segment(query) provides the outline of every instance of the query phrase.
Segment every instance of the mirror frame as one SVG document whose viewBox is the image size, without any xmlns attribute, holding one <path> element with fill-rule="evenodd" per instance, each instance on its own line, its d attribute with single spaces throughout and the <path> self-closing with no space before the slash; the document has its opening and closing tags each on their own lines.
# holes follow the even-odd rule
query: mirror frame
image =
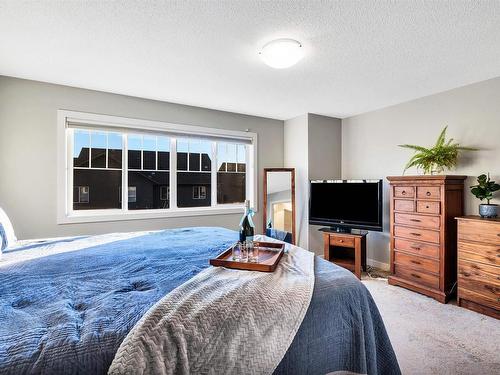
<svg viewBox="0 0 500 375">
<path fill-rule="evenodd" d="M 267 180 L 268 180 L 267 176 L 269 172 L 290 172 L 291 176 L 291 191 L 292 213 L 292 244 L 295 245 L 296 243 L 296 218 L 295 195 L 295 168 L 264 168 L 263 187 L 263 234 L 266 235 L 267 225 Z"/>
</svg>

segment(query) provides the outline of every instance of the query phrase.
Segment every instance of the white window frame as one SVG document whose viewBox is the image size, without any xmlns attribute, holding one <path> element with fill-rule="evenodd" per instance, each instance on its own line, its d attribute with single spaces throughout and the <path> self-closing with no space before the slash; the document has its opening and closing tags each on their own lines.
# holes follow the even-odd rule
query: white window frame
<svg viewBox="0 0 500 375">
<path fill-rule="evenodd" d="M 240 142 L 247 144 L 246 167 L 246 196 L 253 208 L 258 211 L 257 194 L 258 190 L 257 157 L 257 133 L 246 131 L 240 131 L 171 123 L 73 111 L 65 110 L 57 110 L 57 137 L 58 143 L 57 154 L 57 223 L 62 224 L 160 218 L 194 216 L 241 213 L 244 208 L 244 204 L 217 204 L 217 197 L 216 169 L 217 163 L 216 158 L 212 158 L 212 172 L 211 206 L 182 208 L 177 207 L 176 196 L 177 180 L 176 165 L 176 139 L 172 134 L 178 137 L 209 138 L 219 141 Z M 136 210 L 125 210 L 126 202 L 121 209 L 83 210 L 73 210 L 73 200 L 72 196 L 73 178 L 72 132 L 68 130 L 70 124 L 96 130 L 127 132 L 147 132 L 171 137 L 170 170 L 170 208 L 166 209 Z M 128 201 L 128 189 L 122 189 L 122 203 Z M 127 166 L 127 152 L 122 152 L 122 167 Z M 123 173 L 122 186 L 128 186 L 127 173 Z M 214 152 L 217 142 L 212 142 Z"/>
</svg>

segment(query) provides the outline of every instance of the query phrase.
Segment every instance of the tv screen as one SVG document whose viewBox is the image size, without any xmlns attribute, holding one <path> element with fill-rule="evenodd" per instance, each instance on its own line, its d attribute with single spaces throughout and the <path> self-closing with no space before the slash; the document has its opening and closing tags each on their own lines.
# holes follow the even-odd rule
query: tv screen
<svg viewBox="0 0 500 375">
<path fill-rule="evenodd" d="M 342 180 L 326 181 L 311 181 L 310 186 L 310 196 L 309 219 L 310 224 L 323 225 L 382 231 L 382 180 L 340 181 Z"/>
</svg>

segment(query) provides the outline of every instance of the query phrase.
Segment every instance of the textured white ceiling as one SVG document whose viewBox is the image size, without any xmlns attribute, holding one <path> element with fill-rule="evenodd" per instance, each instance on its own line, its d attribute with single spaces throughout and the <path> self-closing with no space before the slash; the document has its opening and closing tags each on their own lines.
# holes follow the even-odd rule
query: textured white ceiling
<svg viewBox="0 0 500 375">
<path fill-rule="evenodd" d="M 282 119 L 286 119 L 308 112 L 340 117 L 345 117 L 479 81 L 500 76 L 500 1 L 352 1 L 128 1 L 0 1 L 0 74 L 186 104 Z M 302 42 L 307 56 L 293 68 L 276 70 L 263 65 L 256 52 L 265 42 L 278 37 L 292 37 Z"/>
</svg>

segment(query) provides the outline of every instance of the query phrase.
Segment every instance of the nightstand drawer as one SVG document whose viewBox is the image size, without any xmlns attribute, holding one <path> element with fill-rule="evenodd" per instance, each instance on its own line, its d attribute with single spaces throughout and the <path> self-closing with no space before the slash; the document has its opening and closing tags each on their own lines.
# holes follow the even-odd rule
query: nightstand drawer
<svg viewBox="0 0 500 375">
<path fill-rule="evenodd" d="M 412 214 L 396 213 L 394 215 L 394 220 L 396 224 L 411 225 L 411 226 L 427 228 L 434 229 L 440 229 L 440 216 L 429 216 Z"/>
<path fill-rule="evenodd" d="M 440 244 L 440 232 L 436 231 L 429 230 L 417 228 L 412 228 L 395 225 L 394 228 L 394 234 L 396 237 L 400 237 L 415 240 L 435 243 Z"/>
<path fill-rule="evenodd" d="M 440 187 L 427 187 L 421 186 L 423 187 L 417 187 L 417 198 L 420 199 L 440 199 Z"/>
<path fill-rule="evenodd" d="M 355 238 L 341 237 L 330 236 L 329 242 L 331 246 L 351 247 L 355 246 Z"/>
<path fill-rule="evenodd" d="M 399 198 L 411 198 L 415 197 L 415 188 L 410 186 L 395 186 L 394 189 L 394 197 Z"/>
<path fill-rule="evenodd" d="M 432 288 L 437 289 L 439 288 L 439 277 L 408 268 L 397 265 L 395 265 L 395 272 L 396 276 L 410 281 L 418 284 Z"/>
<path fill-rule="evenodd" d="M 394 262 L 398 265 L 422 271 L 431 272 L 429 273 L 439 274 L 439 261 L 420 257 L 399 252 L 398 250 L 394 252 L 395 257 Z"/>
<path fill-rule="evenodd" d="M 394 201 L 394 209 L 395 211 L 414 212 L 415 210 L 415 202 L 412 200 L 405 200 L 397 199 L 395 200 Z"/>
<path fill-rule="evenodd" d="M 426 201 L 417 201 L 417 212 L 421 213 L 436 214 L 440 214 L 440 202 Z"/>
</svg>

